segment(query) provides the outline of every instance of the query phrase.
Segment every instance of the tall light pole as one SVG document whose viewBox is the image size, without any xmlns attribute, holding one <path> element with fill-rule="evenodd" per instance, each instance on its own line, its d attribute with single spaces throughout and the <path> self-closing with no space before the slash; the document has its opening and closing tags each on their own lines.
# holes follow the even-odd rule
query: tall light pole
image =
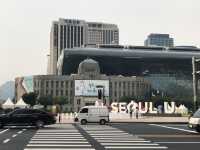
<svg viewBox="0 0 200 150">
<path fill-rule="evenodd" d="M 192 59 L 192 64 L 193 74 L 192 72 L 193 76 L 193 99 L 194 107 L 194 111 L 196 111 L 197 107 L 197 91 L 198 83 L 197 74 L 200 74 L 200 72 L 197 67 L 197 63 L 200 62 L 200 59 L 198 59 L 193 56 Z"/>
</svg>

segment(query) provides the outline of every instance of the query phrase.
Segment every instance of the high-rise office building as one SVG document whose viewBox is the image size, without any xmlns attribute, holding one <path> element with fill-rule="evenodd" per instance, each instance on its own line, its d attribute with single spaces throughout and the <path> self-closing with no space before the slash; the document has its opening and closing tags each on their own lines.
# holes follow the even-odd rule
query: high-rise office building
<svg viewBox="0 0 200 150">
<path fill-rule="evenodd" d="M 148 36 L 144 43 L 145 46 L 160 46 L 169 47 L 173 47 L 174 45 L 174 39 L 172 38 L 170 38 L 169 34 L 152 34 L 148 35 Z"/>
<path fill-rule="evenodd" d="M 119 42 L 119 31 L 117 25 L 94 22 L 87 22 L 84 20 L 64 19 L 60 18 L 59 21 L 53 21 L 52 28 L 51 26 L 50 41 L 50 60 L 48 65 L 50 69 L 49 68 L 48 74 L 57 74 L 57 63 L 58 59 L 61 54 L 63 49 L 78 47 L 83 47 L 88 45 L 107 44 L 118 44 Z"/>
</svg>

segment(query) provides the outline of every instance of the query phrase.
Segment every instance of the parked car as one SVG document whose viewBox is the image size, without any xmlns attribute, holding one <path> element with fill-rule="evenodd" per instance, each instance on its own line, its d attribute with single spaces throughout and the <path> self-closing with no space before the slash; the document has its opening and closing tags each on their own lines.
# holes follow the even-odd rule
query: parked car
<svg viewBox="0 0 200 150">
<path fill-rule="evenodd" d="M 197 132 L 200 132 L 200 109 L 199 109 L 192 115 L 191 116 L 189 119 L 188 127 L 191 128 L 195 129 Z"/>
<path fill-rule="evenodd" d="M 44 127 L 46 125 L 54 124 L 56 123 L 56 119 L 54 115 L 41 110 L 35 109 L 18 109 L 6 114 L 4 114 L 0 115 L 0 128 L 3 128 L 4 126 L 13 125 L 17 125 L 22 126 L 26 125 L 31 126 L 36 126 L 38 128 Z"/>
<path fill-rule="evenodd" d="M 102 125 L 107 124 L 105 123 L 109 122 L 109 112 L 107 107 L 105 106 L 86 106 L 82 108 L 81 109 L 75 118 L 75 121 L 80 121 L 80 123 L 84 125 L 88 123 L 89 122 L 94 122 L 98 123 L 97 122 L 101 124 Z"/>
</svg>

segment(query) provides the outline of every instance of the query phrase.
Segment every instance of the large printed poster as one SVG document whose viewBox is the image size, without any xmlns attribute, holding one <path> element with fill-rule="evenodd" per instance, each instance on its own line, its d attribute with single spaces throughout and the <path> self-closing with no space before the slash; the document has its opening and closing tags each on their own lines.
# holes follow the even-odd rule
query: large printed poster
<svg viewBox="0 0 200 150">
<path fill-rule="evenodd" d="M 99 88 L 103 90 L 104 92 L 104 96 L 109 96 L 109 81 L 107 80 L 75 80 L 75 96 L 98 96 L 98 90 Z"/>
</svg>

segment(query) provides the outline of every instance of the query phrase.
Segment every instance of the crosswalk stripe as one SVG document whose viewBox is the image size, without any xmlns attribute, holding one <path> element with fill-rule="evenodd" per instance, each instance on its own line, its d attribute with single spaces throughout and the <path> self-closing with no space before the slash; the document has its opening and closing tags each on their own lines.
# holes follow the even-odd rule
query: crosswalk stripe
<svg viewBox="0 0 200 150">
<path fill-rule="evenodd" d="M 108 127 L 104 129 L 102 128 L 93 128 L 95 127 L 88 128 L 90 127 L 85 128 L 83 127 L 84 130 L 92 137 L 96 140 L 106 149 L 165 149 L 169 148 L 165 146 L 161 146 L 157 143 L 152 142 L 148 140 L 146 140 L 135 135 L 130 134 L 126 132 L 113 127 Z"/>
<path fill-rule="evenodd" d="M 147 146 L 149 147 L 143 146 L 107 146 L 104 148 L 109 149 L 167 149 L 167 147 L 163 146 Z"/>
<path fill-rule="evenodd" d="M 88 144 L 88 142 L 86 141 L 31 141 L 28 143 L 33 144 L 38 144 L 36 143 L 43 144 L 49 144 L 47 143 L 52 144 L 50 143 L 56 144 L 54 143 L 59 144 L 57 143 L 62 144 L 76 144 L 83 143 Z"/>
<path fill-rule="evenodd" d="M 73 139 L 69 139 L 71 138 L 67 139 L 60 138 L 62 139 L 55 138 L 57 139 L 53 138 L 55 139 L 46 139 L 48 138 L 43 139 L 39 138 L 41 139 L 36 138 L 38 139 L 31 139 L 31 141 L 53 141 L 57 140 L 62 141 L 86 141 L 86 139 L 84 138 L 79 139 L 81 138 Z"/>
<path fill-rule="evenodd" d="M 96 149 L 90 148 L 26 148 L 23 150 L 94 150 Z"/>
<path fill-rule="evenodd" d="M 46 129 L 38 130 L 35 134 L 31 139 L 24 150 L 67 150 L 65 149 L 70 150 L 94 150 L 94 148 L 92 146 L 86 139 L 79 131 L 79 130 L 72 126 L 68 128 L 62 127 L 66 129 Z"/>
<path fill-rule="evenodd" d="M 73 137 L 82 137 L 82 135 L 51 135 L 51 137 L 70 137 L 68 136 Z M 48 137 L 50 135 L 36 135 L 33 137 Z"/>
<path fill-rule="evenodd" d="M 68 137 L 70 136 L 66 137 L 55 137 L 47 136 L 45 137 L 32 137 L 32 139 L 86 139 L 83 137 Z"/>
<path fill-rule="evenodd" d="M 58 135 L 66 135 L 64 134 L 69 135 L 82 135 L 79 133 L 38 133 L 35 135 L 53 135 L 51 134 Z"/>
<path fill-rule="evenodd" d="M 145 140 L 143 139 L 131 138 L 127 137 L 127 138 L 122 137 L 124 138 L 120 137 L 99 137 L 95 138 L 94 136 L 95 139 L 102 140 L 122 140 L 120 141 L 127 140 L 131 140 L 129 139 L 134 140 Z"/>
<path fill-rule="evenodd" d="M 121 145 L 126 146 L 156 146 L 160 144 L 152 143 L 100 143 L 105 146 L 111 145 L 109 146 L 113 145 L 111 146 L 123 146 Z"/>
<path fill-rule="evenodd" d="M 92 146 L 88 144 L 86 145 L 87 144 L 83 145 L 79 144 L 74 145 L 70 144 L 61 144 L 63 145 L 55 144 L 28 144 L 27 147 L 90 147 Z"/>
<path fill-rule="evenodd" d="M 106 143 L 148 143 L 151 141 L 146 141 L 136 140 L 138 141 L 130 140 L 125 140 L 127 141 L 119 140 L 98 140 L 99 142 Z"/>
</svg>

